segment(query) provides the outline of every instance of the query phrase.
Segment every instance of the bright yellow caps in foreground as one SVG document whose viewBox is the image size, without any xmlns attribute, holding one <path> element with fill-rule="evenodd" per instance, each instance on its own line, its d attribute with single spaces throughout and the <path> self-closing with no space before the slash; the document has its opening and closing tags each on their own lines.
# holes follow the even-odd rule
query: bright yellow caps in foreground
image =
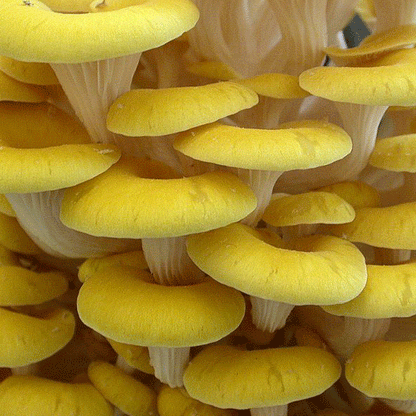
<svg viewBox="0 0 416 416">
<path fill-rule="evenodd" d="M 242 294 L 234 289 L 222 285 L 212 280 L 186 286 L 166 286 L 153 283 L 150 273 L 139 269 L 126 267 L 112 267 L 87 279 L 80 290 L 77 303 L 79 316 L 85 324 L 104 336 L 117 341 L 137 345 L 175 347 L 202 345 L 217 341 L 232 332 L 242 321 L 245 311 L 245 302 Z"/>
<path fill-rule="evenodd" d="M 47 96 L 46 91 L 39 87 L 27 84 L 19 81 L 10 77 L 0 70 L 0 101 L 32 102 L 41 102 L 45 101 Z"/>
<path fill-rule="evenodd" d="M 280 348 L 246 351 L 230 346 L 208 346 L 191 361 L 184 374 L 184 385 L 190 396 L 205 403 L 222 408 L 244 409 L 282 405 L 295 401 L 316 396 L 324 391 L 337 381 L 341 373 L 341 366 L 334 356 L 320 348 L 306 347 L 298 347 Z"/>
<path fill-rule="evenodd" d="M 89 62 L 130 55 L 160 46 L 177 37 L 194 26 L 199 18 L 199 13 L 195 5 L 190 0 L 138 0 L 131 3 L 129 7 L 123 7 L 123 2 L 118 2 L 120 9 L 99 13 L 55 13 L 39 0 L 3 0 L 0 4 L 0 54 L 20 60 L 29 62 L 74 63 Z"/>
<path fill-rule="evenodd" d="M 399 342 L 385 341 L 376 341 L 366 342 L 358 346 L 347 361 L 345 367 L 345 374 L 348 381 L 351 385 L 368 396 L 382 398 L 397 400 L 415 400 L 416 394 L 416 340 L 414 341 Z"/>
<path fill-rule="evenodd" d="M 277 171 L 285 171 L 297 169 L 306 169 L 328 164 L 340 159 L 350 153 L 352 146 L 350 136 L 341 128 L 333 124 L 322 121 L 308 120 L 299 122 L 287 123 L 278 129 L 255 129 L 243 128 L 215 123 L 190 130 L 181 134 L 175 138 L 174 148 L 182 153 L 195 159 L 220 165 L 249 169 Z"/>
<path fill-rule="evenodd" d="M 12 416 L 57 416 L 72 416 L 76 414 L 84 416 L 113 416 L 114 412 L 113 408 L 103 397 L 94 386 L 88 383 L 65 383 L 34 376 L 11 376 L 4 380 L 0 385 L 0 406 L 3 415 Z M 59 410 L 57 414 L 57 405 Z"/>
<path fill-rule="evenodd" d="M 209 172 L 198 176 L 180 178 L 170 169 L 160 162 L 133 158 L 122 158 L 119 163 L 112 166 L 108 171 L 89 181 L 66 190 L 61 207 L 61 220 L 66 226 L 91 235 L 124 238 L 152 238 L 181 236 L 220 227 L 242 219 L 256 208 L 256 198 L 250 188 L 234 175 L 224 171 Z"/>
<path fill-rule="evenodd" d="M 172 134 L 215 121 L 243 110 L 252 107 L 258 103 L 258 97 L 256 93 L 248 88 L 232 82 L 220 82 L 211 84 L 199 86 L 156 89 L 138 89 L 129 91 L 118 98 L 110 107 L 107 118 L 107 127 L 110 131 L 127 136 L 155 136 Z"/>
<path fill-rule="evenodd" d="M 364 258 L 358 249 L 352 244 L 336 237 L 316 235 L 295 240 L 283 248 L 276 247 L 263 240 L 259 232 L 239 223 L 235 223 L 228 226 L 204 233 L 189 236 L 187 240 L 187 248 L 189 256 L 200 269 L 219 282 L 233 287 L 247 294 L 258 297 L 296 305 L 313 304 L 321 305 L 345 302 L 357 296 L 365 286 L 367 275 Z"/>
<path fill-rule="evenodd" d="M 0 106 L 0 193 L 24 193 L 48 191 L 65 188 L 90 179 L 106 170 L 120 158 L 120 152 L 114 145 L 92 144 L 86 131 L 79 122 L 54 106 L 47 104 L 34 104 L 10 103 L 2 102 Z"/>
</svg>

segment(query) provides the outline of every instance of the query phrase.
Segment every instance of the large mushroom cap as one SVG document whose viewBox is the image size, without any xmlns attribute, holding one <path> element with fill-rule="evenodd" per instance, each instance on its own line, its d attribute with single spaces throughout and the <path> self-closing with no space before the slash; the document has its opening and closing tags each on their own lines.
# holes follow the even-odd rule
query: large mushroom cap
<svg viewBox="0 0 416 416">
<path fill-rule="evenodd" d="M 220 171 L 210 172 L 197 176 L 180 178 L 160 162 L 131 158 L 122 159 L 106 172 L 91 180 L 66 190 L 61 207 L 61 220 L 67 226 L 92 235 L 125 238 L 152 238 L 180 236 L 215 228 L 240 220 L 256 208 L 256 199 L 251 189 L 231 173 Z"/>
<path fill-rule="evenodd" d="M 56 13 L 39 0 L 5 0 L 0 3 L 0 54 L 23 61 L 32 62 L 75 63 L 96 61 L 134 54 L 159 46 L 177 37 L 194 26 L 199 18 L 199 13 L 195 5 L 187 0 L 138 0 L 125 7 L 115 10 L 99 13 Z"/>
<path fill-rule="evenodd" d="M 355 349 L 345 366 L 345 374 L 348 381 L 351 385 L 368 396 L 382 398 L 397 400 L 415 400 L 416 394 L 416 341 L 399 342 L 387 341 L 370 341 L 362 344 L 355 348 Z"/>
<path fill-rule="evenodd" d="M 230 115 L 258 104 L 258 95 L 248 88 L 232 82 L 221 82 L 201 86 L 168 88 L 160 89 L 138 89 L 129 91 L 118 98 L 110 107 L 107 118 L 107 128 L 112 132 L 128 136 L 155 136 L 171 134 L 186 130 L 193 127 L 213 122 Z"/>
<path fill-rule="evenodd" d="M 38 87 L 26 84 L 10 77 L 0 70 L 0 100 L 3 101 L 30 102 L 42 102 L 46 101 L 47 96 L 46 91 Z"/>
<path fill-rule="evenodd" d="M 316 235 L 295 240 L 284 248 L 276 247 L 264 241 L 260 233 L 242 224 L 236 223 L 229 226 L 188 237 L 187 242 L 188 253 L 195 264 L 215 280 L 257 297 L 295 305 L 310 304 L 328 304 L 345 302 L 357 296 L 364 288 L 367 277 L 364 258 L 354 245 L 344 240 L 330 236 Z"/>
<path fill-rule="evenodd" d="M 90 179 L 106 170 L 120 158 L 120 152 L 114 145 L 92 144 L 86 130 L 74 119 L 54 106 L 47 104 L 28 104 L 4 102 L 0 104 L 0 193 L 24 193 L 49 191 L 68 187 Z"/>
<path fill-rule="evenodd" d="M 0 406 L 3 415 L 12 416 L 19 416 L 23 415 L 28 416 L 72 416 L 76 414 L 84 416 L 113 416 L 114 412 L 113 408 L 103 397 L 94 386 L 88 383 L 65 383 L 34 376 L 20 376 L 17 375 L 6 378 L 0 385 Z"/>
<path fill-rule="evenodd" d="M 341 373 L 341 367 L 338 361 L 329 353 L 320 348 L 306 347 L 300 347 L 280 348 L 246 351 L 229 346 L 208 346 L 191 361 L 184 374 L 184 385 L 190 396 L 205 403 L 221 408 L 245 409 L 283 405 L 291 402 L 318 395 L 330 387 L 339 377 Z"/>
<path fill-rule="evenodd" d="M 165 286 L 153 283 L 151 275 L 145 271 L 127 267 L 113 267 L 89 277 L 80 290 L 77 303 L 79 316 L 85 324 L 106 337 L 121 342 L 145 346 L 161 346 L 176 347 L 202 345 L 219 340 L 236 329 L 243 319 L 245 308 L 244 297 L 237 291 L 211 280 L 188 286 Z"/>
</svg>

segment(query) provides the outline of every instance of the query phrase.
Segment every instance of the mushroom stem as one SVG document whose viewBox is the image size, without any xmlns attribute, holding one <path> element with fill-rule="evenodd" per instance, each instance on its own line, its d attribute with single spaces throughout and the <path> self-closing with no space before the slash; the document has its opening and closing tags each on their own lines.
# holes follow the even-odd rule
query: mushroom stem
<svg viewBox="0 0 416 416">
<path fill-rule="evenodd" d="M 118 355 L 116 361 L 116 366 L 122 370 L 127 374 L 131 375 L 137 370 L 129 364 L 128 363 L 121 355 Z"/>
<path fill-rule="evenodd" d="M 278 406 L 267 407 L 259 408 L 254 408 L 250 409 L 250 412 L 251 416 L 286 416 L 287 414 L 288 406 L 286 405 L 280 405 Z"/>
<path fill-rule="evenodd" d="M 183 386 L 183 372 L 189 360 L 190 347 L 182 347 L 178 348 L 162 347 L 148 346 L 151 365 L 155 368 L 155 376 L 157 379 L 173 388 Z"/>
<path fill-rule="evenodd" d="M 292 239 L 314 234 L 318 230 L 319 224 L 301 224 L 297 225 L 281 227 L 281 233 L 283 240 L 288 241 Z"/>
<path fill-rule="evenodd" d="M 264 331 L 273 332 L 284 327 L 286 321 L 294 306 L 286 303 L 250 296 L 251 305 L 252 307 L 251 311 L 253 323 L 259 329 Z"/>
<path fill-rule="evenodd" d="M 374 248 L 375 260 L 375 264 L 386 265 L 390 265 L 399 264 L 410 260 L 412 251 L 411 250 L 397 249 L 392 249 L 378 248 Z"/>
<path fill-rule="evenodd" d="M 39 369 L 39 363 L 37 362 L 24 366 L 11 368 L 11 371 L 13 375 L 36 375 Z"/>
<path fill-rule="evenodd" d="M 402 412 L 405 413 L 411 413 L 416 411 L 416 400 L 403 400 L 383 399 L 379 399 L 388 406 L 396 411 Z"/>
<path fill-rule="evenodd" d="M 163 285 L 181 285 L 193 283 L 199 280 L 203 276 L 203 272 L 192 262 L 187 253 L 186 248 L 186 237 L 175 237 L 173 238 L 146 238 L 142 240 L 142 247 L 145 258 L 151 272 L 156 282 Z"/>
<path fill-rule="evenodd" d="M 85 126 L 89 133 L 93 142 L 114 143 L 118 142 L 115 135 L 107 130 L 106 125 L 106 118 L 109 107 L 115 100 L 119 96 L 129 90 L 131 85 L 134 73 L 138 65 L 140 59 L 141 53 L 99 61 L 74 64 L 51 64 L 53 69 L 77 115 Z"/>
</svg>

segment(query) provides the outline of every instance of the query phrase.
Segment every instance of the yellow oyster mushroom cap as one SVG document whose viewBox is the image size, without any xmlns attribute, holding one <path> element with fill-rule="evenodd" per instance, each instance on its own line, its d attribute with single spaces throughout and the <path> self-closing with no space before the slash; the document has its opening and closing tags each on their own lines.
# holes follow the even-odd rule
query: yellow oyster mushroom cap
<svg viewBox="0 0 416 416">
<path fill-rule="evenodd" d="M 40 87 L 27 84 L 19 81 L 10 77 L 0 70 L 0 101 L 32 102 L 37 103 L 46 101 L 47 97 L 46 91 Z"/>
<path fill-rule="evenodd" d="M 349 222 L 353 220 L 355 216 L 355 212 L 352 206 L 347 202 L 337 195 L 332 193 L 315 191 L 301 194 L 283 196 L 276 198 L 272 198 L 271 202 L 266 208 L 262 218 L 265 222 L 276 227 L 306 224 L 327 224 L 325 223 L 335 224 Z"/>
<path fill-rule="evenodd" d="M 408 134 L 386 138 L 376 141 L 374 149 L 369 159 L 369 165 L 382 169 L 398 172 L 405 172 L 416 173 L 416 134 Z"/>
<path fill-rule="evenodd" d="M 416 341 L 408 341 L 396 342 L 379 340 L 381 341 L 374 341 L 366 342 L 356 347 L 352 354 L 345 364 L 345 375 L 349 383 L 355 388 L 370 397 L 383 398 L 397 400 L 415 400 L 416 394 L 416 367 L 415 363 L 416 357 Z"/>
<path fill-rule="evenodd" d="M 366 285 L 362 292 L 355 298 L 348 302 L 342 304 L 322 306 L 325 311 L 335 315 L 369 319 L 376 319 L 400 317 L 409 317 L 416 314 L 416 279 L 416 262 L 393 265 L 367 265 L 368 276 Z"/>
<path fill-rule="evenodd" d="M 42 0 L 43 3 L 51 9 L 56 12 L 67 13 L 82 12 L 86 12 L 90 11 L 91 0 Z"/>
<path fill-rule="evenodd" d="M 358 181 L 345 181 L 323 187 L 318 189 L 318 191 L 329 192 L 336 194 L 346 201 L 356 209 L 367 207 L 372 207 L 379 206 L 381 197 L 377 190 L 364 182 Z"/>
<path fill-rule="evenodd" d="M 109 363 L 102 361 L 94 361 L 89 364 L 88 369 L 88 376 L 92 383 L 103 396 L 107 400 L 123 413 L 130 416 L 145 416 L 156 415 L 156 393 L 149 387 L 140 381 L 125 373 L 120 368 L 116 367 Z"/>
<path fill-rule="evenodd" d="M 275 348 L 247 351 L 230 346 L 210 346 L 203 349 L 190 363 L 184 372 L 184 385 L 190 396 L 205 403 L 222 408 L 244 409 L 276 406 L 319 395 L 337 381 L 341 373 L 341 366 L 334 356 L 320 348 L 302 347 Z"/>
<path fill-rule="evenodd" d="M 77 305 L 80 318 L 85 324 L 104 336 L 119 342 L 144 346 L 156 346 L 177 347 L 202 345 L 216 341 L 231 333 L 242 321 L 245 310 L 245 300 L 240 292 L 211 280 L 187 286 L 165 286 L 153 283 L 150 273 L 139 269 L 126 267 L 113 267 L 89 278 L 80 289 Z"/>
<path fill-rule="evenodd" d="M 297 239 L 283 248 L 273 246 L 262 239 L 260 233 L 240 223 L 237 223 L 204 233 L 189 236 L 187 240 L 187 249 L 190 257 L 198 267 L 214 279 L 226 285 L 231 286 L 249 295 L 295 305 L 316 304 L 321 305 L 345 302 L 357 296 L 365 286 L 367 275 L 364 258 L 354 245 L 337 237 L 318 235 Z"/>
<path fill-rule="evenodd" d="M 395 249 L 416 250 L 416 202 L 409 202 L 386 207 L 366 207 L 356 210 L 356 218 L 350 223 L 328 226 L 331 233 L 353 242 L 358 242 L 367 244 L 376 247 Z"/>
<path fill-rule="evenodd" d="M 111 105 L 107 117 L 107 127 L 110 131 L 127 136 L 157 136 L 175 133 L 215 121 L 243 110 L 252 107 L 258 103 L 258 95 L 250 89 L 232 82 L 220 82 L 201 86 L 154 89 L 138 89 L 132 90 L 122 95 Z"/>
<path fill-rule="evenodd" d="M 367 62 L 363 67 L 336 67 L 332 66 L 311 68 L 303 72 L 299 77 L 300 86 L 313 95 L 333 101 L 367 105 L 388 106 L 394 105 L 401 106 L 414 106 L 416 102 L 416 73 L 414 69 L 416 62 L 416 49 L 404 49 L 402 50 L 394 51 L 376 60 Z"/>
<path fill-rule="evenodd" d="M 351 138 L 344 130 L 333 124 L 322 121 L 308 121 L 288 123 L 281 128 L 272 130 L 243 128 L 215 123 L 189 130 L 177 136 L 174 142 L 174 148 L 184 154 L 198 160 L 214 163 L 221 165 L 249 169 L 280 171 L 311 168 L 331 163 L 349 154 L 352 148 Z"/>
<path fill-rule="evenodd" d="M 86 131 L 80 123 L 62 111 L 51 105 L 45 103 L 39 104 L 30 104 L 10 103 L 2 102 L 0 108 L 0 193 L 24 193 L 48 191 L 65 188 L 90 179 L 106 170 L 120 158 L 121 153 L 115 145 L 93 144 Z"/>
<path fill-rule="evenodd" d="M 51 67 L 47 63 L 26 62 L 18 61 L 12 58 L 0 56 L 0 71 L 2 71 L 10 77 L 24 83 L 38 85 L 58 85 L 59 82 Z"/>
<path fill-rule="evenodd" d="M 241 78 L 241 75 L 236 72 L 233 68 L 226 64 L 222 62 L 218 61 L 203 61 L 199 62 L 195 62 L 187 67 L 187 71 L 193 74 L 211 79 L 218 80 L 228 81 L 229 80 L 235 80 Z"/>
<path fill-rule="evenodd" d="M 2 328 L 0 339 L 0 365 L 3 367 L 19 367 L 24 366 L 41 361 L 51 356 L 61 349 L 72 339 L 75 329 L 75 317 L 71 312 L 65 309 L 61 308 L 43 311 L 42 316 L 31 316 L 0 308 L 0 320 Z"/>
<path fill-rule="evenodd" d="M 160 162 L 131 158 L 122 159 L 102 174 L 91 180 L 66 190 L 61 206 L 61 220 L 68 227 L 96 236 L 131 238 L 152 238 L 180 236 L 215 228 L 240 220 L 256 208 L 256 199 L 251 189 L 231 173 L 223 171 L 210 172 L 197 176 L 180 178 Z"/>
<path fill-rule="evenodd" d="M 194 26 L 199 18 L 199 13 L 195 5 L 187 0 L 138 0 L 128 7 L 123 7 L 119 9 L 101 13 L 56 13 L 39 0 L 30 0 L 26 2 L 19 0 L 3 0 L 0 5 L 0 54 L 19 60 L 29 62 L 74 63 L 97 61 L 129 55 L 157 47 L 177 37 Z"/>
<path fill-rule="evenodd" d="M 13 375 L 4 380 L 0 385 L 0 406 L 4 415 L 11 416 L 19 416 L 23 415 L 28 416 L 72 416 L 78 414 L 84 416 L 113 416 L 114 412 L 113 408 L 103 397 L 96 388 L 89 383 L 66 383 L 34 376 Z"/>
</svg>

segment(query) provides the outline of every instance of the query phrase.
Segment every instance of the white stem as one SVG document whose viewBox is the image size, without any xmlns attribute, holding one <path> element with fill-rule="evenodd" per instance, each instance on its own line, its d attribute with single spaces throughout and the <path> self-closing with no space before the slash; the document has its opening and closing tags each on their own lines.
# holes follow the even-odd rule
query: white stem
<svg viewBox="0 0 416 416">
<path fill-rule="evenodd" d="M 294 307 L 295 306 L 281 302 L 277 302 L 272 300 L 262 299 L 254 296 L 250 296 L 251 306 L 252 307 L 251 312 L 254 325 L 259 329 L 264 331 L 273 332 L 284 327 L 287 319 Z"/>
<path fill-rule="evenodd" d="M 136 54 L 117 58 L 99 61 L 74 64 L 53 64 L 51 65 L 69 100 L 76 113 L 88 131 L 93 142 L 116 143 L 115 135 L 107 130 L 106 125 L 106 118 L 109 107 L 114 101 L 118 97 L 129 90 L 131 85 L 133 76 L 139 62 L 141 54 Z"/>
<path fill-rule="evenodd" d="M 173 348 L 165 347 L 152 347 L 148 347 L 149 351 L 150 363 L 153 367 L 155 371 L 155 377 L 172 388 L 183 386 L 183 372 L 189 360 L 190 347 Z"/>
<path fill-rule="evenodd" d="M 36 375 L 39 369 L 39 363 L 34 363 L 24 366 L 11 368 L 11 371 L 13 375 Z"/>
<path fill-rule="evenodd" d="M 281 405 L 279 406 L 268 407 L 260 408 L 254 408 L 250 409 L 250 412 L 251 416 L 286 416 L 287 414 L 288 406 L 286 405 Z"/>
<path fill-rule="evenodd" d="M 116 366 L 122 370 L 127 374 L 131 375 L 137 370 L 129 364 L 127 362 L 121 355 L 118 355 L 116 361 Z"/>
<path fill-rule="evenodd" d="M 416 23 L 416 0 L 374 0 L 374 5 L 377 18 L 375 32 L 383 31 L 403 25 Z"/>
<path fill-rule="evenodd" d="M 416 400 L 403 400 L 379 399 L 388 406 L 396 411 L 397 411 L 405 413 L 411 413 L 416 412 Z"/>
<path fill-rule="evenodd" d="M 186 245 L 186 237 L 174 237 L 172 238 L 147 238 L 142 240 L 142 247 L 145 258 L 151 272 L 156 282 L 163 285 L 183 285 L 193 283 L 200 280 L 204 275 L 202 271 L 194 264 L 187 254 Z"/>
</svg>

